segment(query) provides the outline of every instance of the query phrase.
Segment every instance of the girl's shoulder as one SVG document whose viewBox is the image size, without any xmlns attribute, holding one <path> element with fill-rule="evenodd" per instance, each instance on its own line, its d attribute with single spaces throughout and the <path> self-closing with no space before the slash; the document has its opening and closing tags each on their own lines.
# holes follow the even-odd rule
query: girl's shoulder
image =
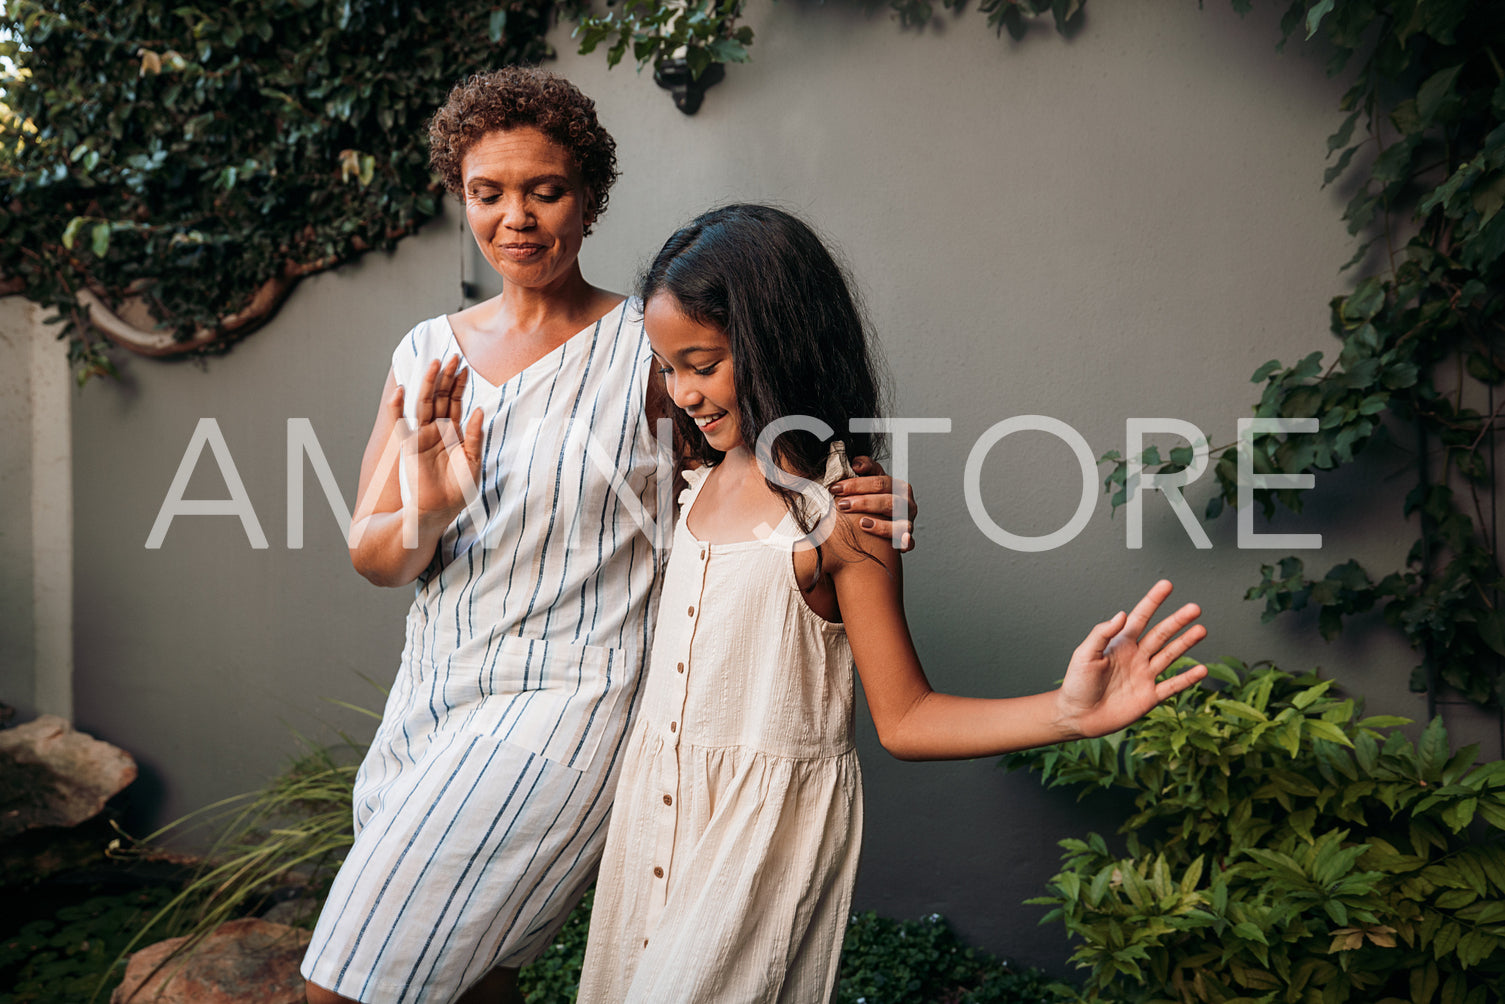
<svg viewBox="0 0 1505 1004">
<path fill-rule="evenodd" d="M 826 515 L 824 525 L 830 526 L 822 543 L 832 575 L 842 567 L 857 564 L 873 564 L 891 571 L 897 567 L 899 553 L 892 544 L 869 533 L 861 527 L 862 514 L 838 509 L 829 487 L 836 482 L 856 476 L 842 442 L 836 441 L 831 446 L 824 475 L 820 483 L 805 492 L 806 498 L 817 504 Z"/>
<path fill-rule="evenodd" d="M 897 568 L 900 553 L 890 541 L 873 535 L 861 527 L 862 515 L 833 509 L 830 516 L 830 528 L 822 543 L 827 569 L 833 575 L 838 574 L 843 568 L 856 565 L 887 569 L 890 574 Z"/>
</svg>

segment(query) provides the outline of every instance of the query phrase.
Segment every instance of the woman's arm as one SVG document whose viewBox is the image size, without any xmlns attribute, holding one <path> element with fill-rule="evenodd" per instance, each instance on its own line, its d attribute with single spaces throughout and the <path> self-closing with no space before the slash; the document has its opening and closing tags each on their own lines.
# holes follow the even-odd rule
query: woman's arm
<svg viewBox="0 0 1505 1004">
<path fill-rule="evenodd" d="M 839 531 L 828 539 L 835 558 L 832 576 L 854 659 L 881 743 L 893 756 L 908 760 L 967 758 L 992 755 L 1112 732 L 1135 721 L 1157 703 L 1194 684 L 1207 673 L 1201 665 L 1158 683 L 1155 678 L 1205 636 L 1205 627 L 1191 624 L 1201 611 L 1189 603 L 1146 632 L 1151 618 L 1172 589 L 1170 582 L 1159 581 L 1134 608 L 1095 626 L 1072 656 L 1063 684 L 1057 690 L 1018 698 L 988 699 L 955 696 L 932 691 L 915 651 L 904 614 L 899 554 L 889 544 L 859 537 L 866 555 L 856 549 L 850 534 Z"/>
<path fill-rule="evenodd" d="M 454 356 L 442 369 L 437 359 L 430 364 L 420 389 L 415 428 L 409 432 L 404 417 L 404 390 L 389 371 L 380 406 L 362 461 L 359 484 L 348 544 L 353 566 L 376 585 L 399 586 L 412 582 L 427 566 L 444 531 L 474 495 L 479 472 L 483 439 L 480 408 L 473 411 L 461 437 L 458 433 L 463 412 L 463 394 L 468 375 Z M 399 464 L 407 464 L 409 496 L 405 507 L 399 478 Z"/>
</svg>

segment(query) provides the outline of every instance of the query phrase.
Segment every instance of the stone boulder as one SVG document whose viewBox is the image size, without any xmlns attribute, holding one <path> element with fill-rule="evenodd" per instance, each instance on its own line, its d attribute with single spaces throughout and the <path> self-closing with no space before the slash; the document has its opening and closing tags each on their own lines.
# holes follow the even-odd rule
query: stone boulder
<svg viewBox="0 0 1505 1004">
<path fill-rule="evenodd" d="M 68 722 L 58 716 L 44 715 L 28 723 L 0 731 L 0 841 L 30 829 L 48 827 L 72 827 L 97 815 L 108 800 L 137 778 L 136 762 L 124 751 L 72 729 Z"/>
<path fill-rule="evenodd" d="M 170 939 L 150 946 L 130 956 L 124 980 L 110 998 L 111 1004 L 305 1004 L 304 983 L 298 967 L 311 936 L 308 931 L 252 918 L 224 923 L 189 953 L 173 958 L 173 952 L 187 940 L 183 938 Z"/>
</svg>

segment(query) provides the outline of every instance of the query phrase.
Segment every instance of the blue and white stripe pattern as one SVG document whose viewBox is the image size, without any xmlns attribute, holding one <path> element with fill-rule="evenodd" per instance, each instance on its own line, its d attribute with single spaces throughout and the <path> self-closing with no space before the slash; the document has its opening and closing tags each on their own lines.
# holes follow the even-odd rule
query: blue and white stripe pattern
<svg viewBox="0 0 1505 1004">
<path fill-rule="evenodd" d="M 483 409 L 486 436 L 479 497 L 444 533 L 433 561 L 416 583 L 401 666 L 355 790 L 356 841 L 331 891 L 304 963 L 305 977 L 346 997 L 385 1004 L 448 1001 L 496 965 L 523 965 L 544 949 L 592 876 L 599 859 L 616 771 L 652 636 L 661 554 L 654 541 L 659 511 L 672 518 L 666 499 L 672 470 L 644 414 L 651 360 L 637 303 L 625 303 L 499 387 L 470 372 L 465 410 Z M 428 363 L 461 353 L 446 318 L 439 316 L 414 328 L 394 352 L 393 371 L 412 409 Z"/>
</svg>

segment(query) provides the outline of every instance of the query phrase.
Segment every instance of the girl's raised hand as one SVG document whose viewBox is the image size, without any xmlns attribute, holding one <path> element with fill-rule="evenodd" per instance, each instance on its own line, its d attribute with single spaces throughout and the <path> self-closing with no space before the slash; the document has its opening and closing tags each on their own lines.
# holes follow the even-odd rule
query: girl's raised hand
<svg viewBox="0 0 1505 1004">
<path fill-rule="evenodd" d="M 1200 664 L 1161 682 L 1156 678 L 1207 634 L 1204 626 L 1193 623 L 1201 612 L 1198 606 L 1189 602 L 1146 632 L 1152 617 L 1173 589 L 1169 580 L 1159 580 L 1128 614 L 1120 612 L 1110 620 L 1095 626 L 1073 655 L 1056 698 L 1063 727 L 1082 737 L 1102 736 L 1131 724 L 1158 704 L 1202 680 L 1208 671 Z"/>
<path fill-rule="evenodd" d="M 452 356 L 441 369 L 438 359 L 431 362 L 420 387 L 413 426 L 403 447 L 403 461 L 410 503 L 422 517 L 437 517 L 447 523 L 473 500 L 480 473 L 483 447 L 482 410 L 476 407 L 462 429 L 464 391 L 470 371 L 459 366 L 459 356 Z M 403 393 L 400 385 L 390 405 L 399 420 L 393 428 L 402 429 Z"/>
</svg>

